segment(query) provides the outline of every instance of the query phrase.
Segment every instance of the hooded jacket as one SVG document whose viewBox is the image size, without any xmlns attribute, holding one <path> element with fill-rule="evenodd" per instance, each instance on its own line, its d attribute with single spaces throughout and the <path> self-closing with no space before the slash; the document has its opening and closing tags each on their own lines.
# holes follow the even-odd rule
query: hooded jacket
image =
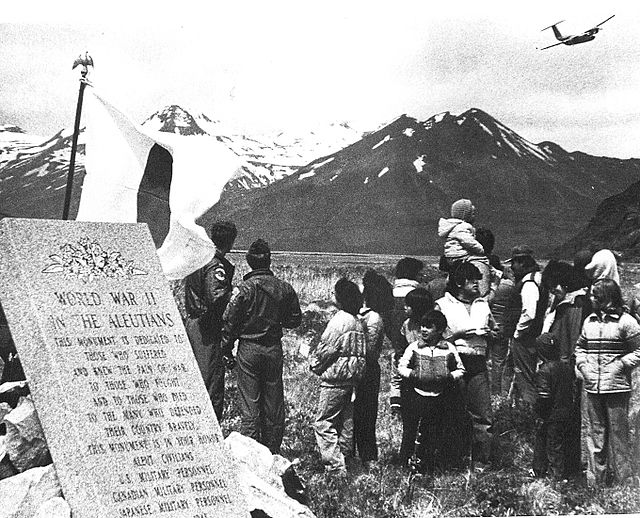
<svg viewBox="0 0 640 518">
<path fill-rule="evenodd" d="M 582 331 L 575 350 L 576 362 L 576 368 L 583 376 L 585 390 L 590 393 L 606 393 L 629 392 L 631 388 L 631 370 L 640 363 L 640 326 L 632 316 L 625 312 L 621 314 L 605 312 L 594 312 L 589 315 L 583 324 Z"/>
<path fill-rule="evenodd" d="M 311 371 L 320 377 L 323 383 L 331 385 L 348 385 L 357 383 L 363 375 L 366 364 L 366 341 L 364 328 L 360 320 L 356 317 L 340 309 L 329 322 L 316 347 L 310 351 L 309 363 Z"/>
<path fill-rule="evenodd" d="M 602 279 L 613 279 L 619 286 L 620 282 L 616 259 L 613 253 L 610 250 L 604 249 L 595 253 L 589 263 L 585 267 L 586 274 L 594 281 Z"/>
<path fill-rule="evenodd" d="M 440 218 L 438 226 L 438 236 L 445 239 L 444 250 L 444 255 L 449 259 L 461 259 L 470 255 L 485 255 L 483 246 L 475 239 L 475 228 L 469 223 L 461 219 L 455 218 Z"/>
</svg>

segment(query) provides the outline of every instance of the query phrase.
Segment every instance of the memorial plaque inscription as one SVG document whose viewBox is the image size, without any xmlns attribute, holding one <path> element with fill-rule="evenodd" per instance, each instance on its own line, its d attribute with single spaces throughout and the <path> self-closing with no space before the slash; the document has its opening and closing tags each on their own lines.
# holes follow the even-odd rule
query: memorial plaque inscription
<svg viewBox="0 0 640 518">
<path fill-rule="evenodd" d="M 222 441 L 220 429 L 189 346 L 180 316 L 162 272 L 147 225 L 7 219 L 0 221 L 0 296 L 32 393 L 63 490 L 75 518 L 149 516 L 205 518 L 248 516 L 247 505 L 237 483 L 235 466 Z"/>
</svg>

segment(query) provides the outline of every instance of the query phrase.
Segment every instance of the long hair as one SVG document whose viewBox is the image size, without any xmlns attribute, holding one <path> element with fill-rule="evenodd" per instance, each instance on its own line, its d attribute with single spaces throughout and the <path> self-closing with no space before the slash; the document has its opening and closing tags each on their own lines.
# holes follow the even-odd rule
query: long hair
<svg viewBox="0 0 640 518">
<path fill-rule="evenodd" d="M 624 310 L 624 303 L 620 287 L 616 282 L 611 279 L 602 279 L 595 281 L 591 288 L 591 293 L 598 301 L 607 312 L 621 314 Z"/>
<path fill-rule="evenodd" d="M 357 285 L 351 281 L 344 277 L 336 282 L 334 289 L 336 301 L 341 309 L 348 313 L 356 316 L 362 306 L 362 295 Z"/>
<path fill-rule="evenodd" d="M 379 274 L 374 269 L 370 269 L 365 272 L 363 279 L 363 297 L 366 305 L 375 312 L 382 314 L 391 310 L 394 306 L 393 287 L 385 277 Z"/>
<path fill-rule="evenodd" d="M 425 314 L 434 309 L 434 302 L 432 294 L 425 288 L 418 287 L 408 293 L 405 297 L 405 304 L 412 309 L 412 314 L 411 318 L 415 321 L 419 321 Z"/>
</svg>

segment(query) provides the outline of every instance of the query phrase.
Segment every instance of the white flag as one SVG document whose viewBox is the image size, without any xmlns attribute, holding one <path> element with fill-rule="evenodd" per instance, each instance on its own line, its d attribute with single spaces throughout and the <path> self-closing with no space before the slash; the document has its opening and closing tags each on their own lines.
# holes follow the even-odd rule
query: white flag
<svg viewBox="0 0 640 518">
<path fill-rule="evenodd" d="M 180 279 L 207 263 L 214 256 L 215 248 L 204 229 L 194 222 L 218 201 L 226 183 L 242 165 L 241 159 L 215 138 L 207 136 L 184 136 L 148 130 L 134 123 L 93 88 L 85 89 L 86 138 L 85 161 L 86 174 L 83 185 L 77 220 L 87 221 L 138 222 L 138 193 L 153 145 L 159 145 L 172 155 L 171 181 L 169 191 L 169 225 L 168 232 L 158 252 L 163 269 L 168 279 Z"/>
</svg>

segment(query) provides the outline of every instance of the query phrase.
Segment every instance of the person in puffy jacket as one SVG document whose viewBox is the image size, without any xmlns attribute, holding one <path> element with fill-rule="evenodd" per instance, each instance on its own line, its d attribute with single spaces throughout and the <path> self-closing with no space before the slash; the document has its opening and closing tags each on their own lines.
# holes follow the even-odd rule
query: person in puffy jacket
<svg viewBox="0 0 640 518">
<path fill-rule="evenodd" d="M 586 441 L 587 449 L 587 483 L 592 486 L 605 483 L 607 471 L 611 470 L 618 481 L 625 483 L 633 483 L 632 460 L 629 430 L 628 410 L 631 387 L 631 370 L 640 363 L 640 326 L 632 316 L 625 312 L 620 288 L 616 282 L 610 279 L 602 279 L 594 283 L 591 289 L 591 302 L 594 311 L 586 318 L 575 350 L 576 366 L 576 375 L 582 378 L 587 397 L 586 404 L 589 428 L 589 434 Z"/>
<path fill-rule="evenodd" d="M 357 285 L 342 277 L 336 284 L 334 290 L 335 299 L 339 310 L 330 320 L 317 345 L 310 350 L 309 362 L 311 371 L 320 377 L 321 381 L 316 420 L 314 424 L 315 435 L 322 462 L 327 472 L 343 475 L 347 473 L 345 457 L 353 457 L 353 406 L 352 399 L 355 388 L 365 373 L 367 352 L 365 332 L 358 315 L 362 302 L 362 295 Z"/>
<path fill-rule="evenodd" d="M 468 259 L 472 256 L 481 256 L 485 255 L 485 251 L 483 247 L 476 238 L 476 231 L 473 225 L 476 215 L 476 210 L 471 201 L 467 199 L 460 199 L 453 203 L 451 207 L 451 218 L 440 218 L 438 225 L 438 236 L 445 240 L 444 247 L 444 254 L 450 264 Z"/>
</svg>

